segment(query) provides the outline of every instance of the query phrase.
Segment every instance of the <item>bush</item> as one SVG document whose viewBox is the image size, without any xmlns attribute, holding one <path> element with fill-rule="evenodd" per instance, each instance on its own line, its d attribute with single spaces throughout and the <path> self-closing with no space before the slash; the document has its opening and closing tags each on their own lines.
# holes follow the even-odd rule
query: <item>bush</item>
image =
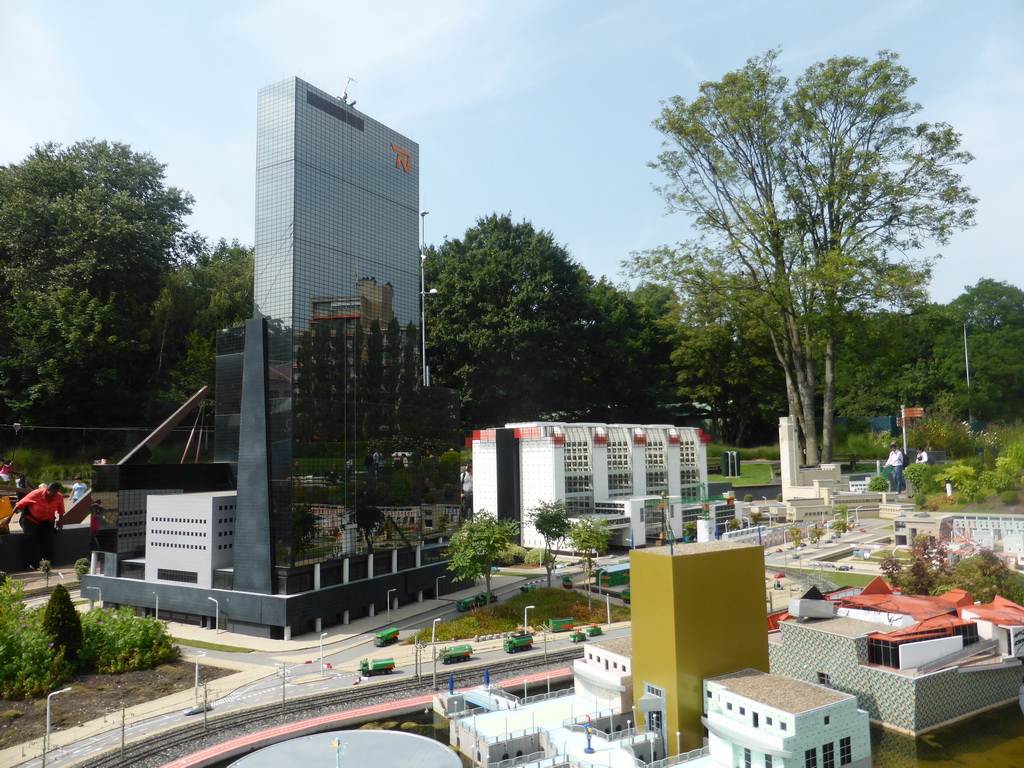
<svg viewBox="0 0 1024 768">
<path fill-rule="evenodd" d="M 497 564 L 507 566 L 522 562 L 525 558 L 528 552 L 522 547 L 515 544 L 511 544 L 499 553 L 496 559 Z"/>
<path fill-rule="evenodd" d="M 867 490 L 873 492 L 887 492 L 889 489 L 889 483 L 888 479 L 881 475 L 875 475 L 869 482 Z"/>
<path fill-rule="evenodd" d="M 151 668 L 177 660 L 180 651 L 167 632 L 166 624 L 151 617 L 136 617 L 130 608 L 124 607 L 116 610 L 97 609 L 88 612 L 82 619 L 83 645 L 79 658 L 83 665 L 91 666 L 101 673 L 118 673 Z"/>
<path fill-rule="evenodd" d="M 73 604 L 69 593 L 63 584 L 58 584 L 52 591 L 44 613 L 43 624 L 43 629 L 57 647 L 62 650 L 66 659 L 72 663 L 76 663 L 83 639 L 81 619 Z"/>
<path fill-rule="evenodd" d="M 529 551 L 524 558 L 524 563 L 528 565 L 543 566 L 546 558 L 546 551 L 541 548 L 534 548 Z"/>
<path fill-rule="evenodd" d="M 1015 490 L 1006 490 L 999 494 L 1000 499 L 1003 504 L 1010 506 L 1017 504 L 1019 500 L 1019 493 Z"/>
<path fill-rule="evenodd" d="M 79 579 L 88 573 L 91 566 L 90 559 L 82 557 L 75 561 L 74 568 L 75 572 Z"/>
<path fill-rule="evenodd" d="M 751 494 L 746 494 L 743 499 L 745 503 L 750 503 L 754 501 L 754 496 Z"/>
<path fill-rule="evenodd" d="M 981 472 L 980 481 L 983 487 L 990 489 L 992 492 L 1000 494 L 1013 488 L 1014 482 L 1010 476 L 1000 473 L 992 471 Z"/>
<path fill-rule="evenodd" d="M 923 509 L 927 503 L 927 495 L 923 493 L 918 493 L 912 498 L 917 508 Z"/>
</svg>

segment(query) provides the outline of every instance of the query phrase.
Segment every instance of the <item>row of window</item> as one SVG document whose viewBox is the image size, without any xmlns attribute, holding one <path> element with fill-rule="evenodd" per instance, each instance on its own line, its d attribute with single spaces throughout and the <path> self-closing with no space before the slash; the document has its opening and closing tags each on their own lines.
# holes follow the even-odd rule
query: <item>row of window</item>
<svg viewBox="0 0 1024 768">
<path fill-rule="evenodd" d="M 208 548 L 204 545 L 189 545 L 170 542 L 150 542 L 149 546 L 155 547 L 194 550 L 205 550 Z"/>
<path fill-rule="evenodd" d="M 835 768 L 835 757 L 834 742 L 829 742 L 821 746 L 821 768 Z M 850 737 L 840 738 L 839 761 L 840 767 L 852 763 L 852 746 Z M 805 751 L 804 768 L 818 768 L 818 748 L 812 748 Z"/>
</svg>

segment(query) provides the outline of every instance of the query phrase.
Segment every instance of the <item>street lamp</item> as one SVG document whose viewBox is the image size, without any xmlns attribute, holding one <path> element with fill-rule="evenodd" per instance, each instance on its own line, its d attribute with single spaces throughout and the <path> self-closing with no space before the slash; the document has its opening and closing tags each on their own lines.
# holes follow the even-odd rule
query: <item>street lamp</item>
<svg viewBox="0 0 1024 768">
<path fill-rule="evenodd" d="M 43 765 L 45 768 L 46 754 L 49 748 L 51 728 L 51 701 L 53 697 L 59 694 L 71 691 L 71 686 L 51 693 L 47 695 L 46 716 L 46 728 L 43 749 Z"/>
<path fill-rule="evenodd" d="M 435 578 L 435 599 L 440 599 L 439 585 L 439 581 L 447 577 L 443 575 Z"/>
<path fill-rule="evenodd" d="M 427 257 L 425 247 L 425 218 L 429 211 L 421 211 L 421 249 L 420 253 L 421 265 L 421 321 L 422 365 L 422 382 L 424 387 L 429 387 L 429 373 L 427 364 L 425 308 L 426 298 L 437 294 L 437 289 L 433 288 L 427 291 L 425 285 L 424 265 Z"/>
<path fill-rule="evenodd" d="M 433 645 L 436 641 L 436 626 L 442 619 L 440 617 L 433 619 L 432 626 L 432 637 L 431 644 Z"/>
<path fill-rule="evenodd" d="M 198 697 L 199 675 L 199 659 L 207 655 L 204 651 L 197 654 L 195 661 L 195 679 L 194 683 L 195 687 L 195 698 L 196 704 L 198 707 Z"/>
<path fill-rule="evenodd" d="M 524 632 L 528 632 L 528 611 L 536 607 L 533 605 L 529 605 L 524 607 L 524 621 L 523 626 Z"/>
<path fill-rule="evenodd" d="M 390 625 L 390 615 L 391 605 L 390 594 L 397 591 L 397 589 L 389 589 L 387 593 L 387 621 Z"/>
<path fill-rule="evenodd" d="M 212 597 L 208 597 L 207 599 L 215 603 L 215 633 L 219 631 L 219 601 Z"/>
<path fill-rule="evenodd" d="M 320 674 L 323 675 L 324 671 L 324 664 L 323 641 L 326 636 L 327 636 L 328 632 L 322 632 L 319 637 L 320 657 Z"/>
</svg>

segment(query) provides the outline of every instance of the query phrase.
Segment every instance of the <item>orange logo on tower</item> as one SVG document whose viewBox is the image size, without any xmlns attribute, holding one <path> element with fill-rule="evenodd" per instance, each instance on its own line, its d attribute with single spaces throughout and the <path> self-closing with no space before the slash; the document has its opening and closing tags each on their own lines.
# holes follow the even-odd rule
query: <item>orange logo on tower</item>
<svg viewBox="0 0 1024 768">
<path fill-rule="evenodd" d="M 411 155 L 408 151 L 393 144 L 391 144 L 391 148 L 396 152 L 395 167 L 401 169 L 408 174 L 411 170 Z"/>
</svg>

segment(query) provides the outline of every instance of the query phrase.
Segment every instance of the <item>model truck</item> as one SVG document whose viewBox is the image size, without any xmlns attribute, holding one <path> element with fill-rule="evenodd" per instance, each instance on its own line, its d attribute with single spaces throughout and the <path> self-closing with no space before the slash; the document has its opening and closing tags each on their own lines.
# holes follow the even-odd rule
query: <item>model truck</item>
<svg viewBox="0 0 1024 768">
<path fill-rule="evenodd" d="M 506 638 L 503 642 L 503 650 L 507 653 L 516 653 L 523 650 L 528 650 L 532 648 L 534 638 L 532 634 L 524 633 L 520 633 Z"/>
<path fill-rule="evenodd" d="M 570 633 L 569 637 L 570 641 L 575 644 L 585 641 L 587 636 L 583 631 L 576 630 Z"/>
<path fill-rule="evenodd" d="M 477 607 L 476 597 L 470 597 L 457 601 L 456 606 L 457 611 L 461 612 L 465 612 Z"/>
<path fill-rule="evenodd" d="M 562 576 L 562 584 L 563 588 L 568 589 L 573 589 L 573 582 L 571 576 Z"/>
<path fill-rule="evenodd" d="M 587 637 L 591 637 L 598 636 L 603 634 L 601 627 L 596 624 L 591 624 L 584 628 Z"/>
<path fill-rule="evenodd" d="M 549 620 L 549 625 L 552 632 L 571 631 L 574 627 L 574 619 L 570 617 L 566 618 L 553 618 Z"/>
<path fill-rule="evenodd" d="M 473 652 L 472 646 L 467 644 L 457 646 L 442 648 L 440 653 L 443 664 L 447 664 L 469 660 Z"/>
<path fill-rule="evenodd" d="M 399 628 L 389 628 L 375 634 L 373 642 L 375 646 L 382 647 L 396 642 L 399 638 Z"/>
<path fill-rule="evenodd" d="M 389 674 L 395 669 L 395 663 L 393 658 L 370 660 L 364 659 L 360 661 L 360 675 L 367 677 L 382 674 Z"/>
</svg>

